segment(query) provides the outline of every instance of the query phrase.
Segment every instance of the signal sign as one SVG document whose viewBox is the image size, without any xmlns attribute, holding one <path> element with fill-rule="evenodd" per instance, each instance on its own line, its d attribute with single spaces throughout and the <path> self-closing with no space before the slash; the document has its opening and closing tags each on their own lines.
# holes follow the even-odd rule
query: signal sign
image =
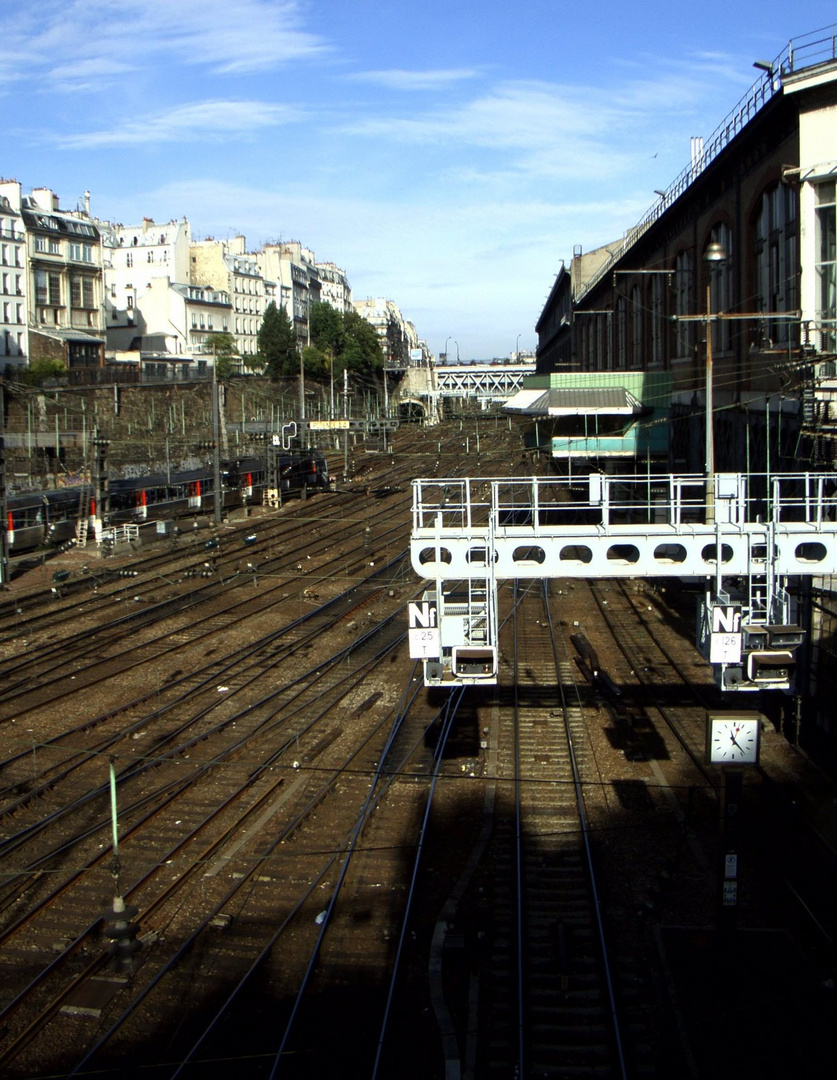
<svg viewBox="0 0 837 1080">
<path fill-rule="evenodd" d="M 742 642 L 741 621 L 741 607 L 736 605 L 715 605 L 711 607 L 712 619 L 712 629 L 710 637 L 710 663 L 739 663 L 741 659 Z"/>
<path fill-rule="evenodd" d="M 428 601 L 417 603 L 412 602 L 408 605 L 410 658 L 415 659 L 439 658 L 441 654 L 440 631 L 438 625 L 437 603 Z"/>
</svg>

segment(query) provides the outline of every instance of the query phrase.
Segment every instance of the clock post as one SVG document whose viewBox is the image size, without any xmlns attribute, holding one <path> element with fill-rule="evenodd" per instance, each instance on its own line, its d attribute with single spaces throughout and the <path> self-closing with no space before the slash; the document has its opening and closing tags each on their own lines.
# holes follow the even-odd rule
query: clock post
<svg viewBox="0 0 837 1080">
<path fill-rule="evenodd" d="M 728 768 L 723 771 L 722 809 L 722 853 L 721 886 L 718 911 L 717 924 L 719 932 L 734 933 L 737 928 L 739 889 L 738 875 L 739 865 L 740 831 L 743 784 L 743 770 L 739 768 Z"/>
<path fill-rule="evenodd" d="M 717 924 L 719 932 L 733 933 L 736 929 L 739 897 L 739 847 L 740 841 L 744 767 L 758 764 L 762 714 L 752 711 L 714 712 L 707 714 L 706 737 L 708 763 L 721 768 L 723 781 L 722 792 L 722 855 L 721 878 Z"/>
</svg>

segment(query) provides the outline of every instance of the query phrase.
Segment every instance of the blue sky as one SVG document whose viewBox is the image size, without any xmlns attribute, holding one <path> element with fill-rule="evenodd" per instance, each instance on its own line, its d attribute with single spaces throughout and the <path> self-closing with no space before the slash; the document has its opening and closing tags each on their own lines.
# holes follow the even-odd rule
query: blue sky
<svg viewBox="0 0 837 1080">
<path fill-rule="evenodd" d="M 837 4 L 804 0 L 731 0 L 571 3 L 564 0 L 246 0 L 4 0 L 0 4 L 0 106 L 3 135 L 0 175 L 58 191 L 63 207 L 73 207 L 89 188 L 93 215 L 122 223 L 189 217 L 195 237 L 245 235 L 251 249 L 268 240 L 295 239 L 346 270 L 356 299 L 382 295 L 394 300 L 435 352 L 458 343 L 461 359 L 499 357 L 536 344 L 534 327 L 562 259 L 569 262 L 575 244 L 588 250 L 621 236 L 688 163 L 690 136 L 710 134 L 759 76 L 751 63 L 776 58 L 790 39 L 837 22 Z"/>
</svg>

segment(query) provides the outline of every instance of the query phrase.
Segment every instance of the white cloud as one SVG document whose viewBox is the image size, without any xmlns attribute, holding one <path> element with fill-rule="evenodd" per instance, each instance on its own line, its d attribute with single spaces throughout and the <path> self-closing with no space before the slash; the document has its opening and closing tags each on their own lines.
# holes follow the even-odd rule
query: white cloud
<svg viewBox="0 0 837 1080">
<path fill-rule="evenodd" d="M 149 68 L 168 61 L 204 66 L 219 74 L 255 72 L 274 69 L 291 61 L 308 60 L 328 52 L 326 40 L 303 29 L 298 0 L 156 0 L 134 0 L 128 8 L 121 0 L 43 0 L 38 4 L 0 19 L 0 38 L 7 58 L 10 74 L 16 78 L 40 69 L 46 74 L 55 74 L 54 57 L 72 55 L 76 66 L 87 64 L 104 71 L 109 64 Z M 58 71 L 59 87 L 75 83 L 64 65 Z"/>
<path fill-rule="evenodd" d="M 732 86 L 738 91 L 742 82 L 740 68 L 724 53 L 704 53 L 654 67 L 636 60 L 623 64 L 622 76 L 606 88 L 580 84 L 568 85 L 540 80 L 506 80 L 467 101 L 416 110 L 394 107 L 389 100 L 376 115 L 351 116 L 340 129 L 348 135 L 391 144 L 471 150 L 468 160 L 456 170 L 456 177 L 464 182 L 499 183 L 524 178 L 546 180 L 619 175 L 643 154 L 656 158 L 669 131 L 699 119 L 711 97 Z"/>
<path fill-rule="evenodd" d="M 469 80 L 478 76 L 475 69 L 450 69 L 415 71 L 399 69 L 389 69 L 357 73 L 349 76 L 350 80 L 384 86 L 390 89 L 408 91 L 420 91 L 444 88 L 453 83 Z"/>
<path fill-rule="evenodd" d="M 93 57 L 71 64 L 60 65 L 51 69 L 47 74 L 47 78 L 53 80 L 57 89 L 70 92 L 77 92 L 83 90 L 100 90 L 109 84 L 113 84 L 135 70 L 132 65 L 104 57 Z"/>
<path fill-rule="evenodd" d="M 250 135 L 264 128 L 296 122 L 302 119 L 302 112 L 285 106 L 256 101 L 207 101 L 188 104 L 153 115 L 134 118 L 109 129 L 65 135 L 51 135 L 50 140 L 63 149 L 88 149 L 129 145 L 146 142 L 155 143 L 199 139 L 203 141 Z"/>
</svg>

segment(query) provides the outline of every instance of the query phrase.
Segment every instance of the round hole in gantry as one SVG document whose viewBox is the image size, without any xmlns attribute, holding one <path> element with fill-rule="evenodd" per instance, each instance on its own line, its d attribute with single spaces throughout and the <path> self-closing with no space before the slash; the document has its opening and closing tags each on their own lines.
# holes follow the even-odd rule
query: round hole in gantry
<svg viewBox="0 0 837 1080">
<path fill-rule="evenodd" d="M 542 564 L 545 560 L 545 551 L 539 546 L 522 546 L 514 549 L 512 558 L 515 563 L 519 563 Z"/>
<path fill-rule="evenodd" d="M 713 563 L 717 562 L 717 545 L 711 544 L 704 547 L 701 552 L 701 557 L 704 562 L 709 563 Z M 733 555 L 733 551 L 731 546 L 726 544 L 722 544 L 721 549 L 721 564 L 731 562 Z"/>
<path fill-rule="evenodd" d="M 486 565 L 489 561 L 487 548 L 483 547 L 476 547 L 469 549 L 466 559 L 468 563 L 474 565 Z M 494 550 L 493 557 L 493 561 L 496 563 L 499 554 Z"/>
<path fill-rule="evenodd" d="M 660 544 L 654 551 L 654 559 L 658 561 L 677 564 L 685 562 L 687 555 L 685 547 L 680 544 Z"/>
<path fill-rule="evenodd" d="M 799 544 L 795 550 L 795 556 L 797 560 L 805 562 L 813 562 L 817 563 L 825 560 L 827 553 L 827 549 L 825 545 L 820 542 L 810 541 Z"/>
<path fill-rule="evenodd" d="M 592 561 L 592 552 L 590 548 L 584 545 L 569 545 L 561 549 L 559 557 L 560 561 L 581 563 L 588 564 Z"/>
<path fill-rule="evenodd" d="M 449 550 L 445 548 L 428 547 L 421 550 L 419 554 L 419 562 L 421 565 L 438 562 L 449 564 L 453 560 Z"/>
<path fill-rule="evenodd" d="M 627 544 L 619 544 L 610 546 L 607 552 L 607 560 L 627 563 L 637 563 L 639 560 L 639 550 L 635 545 Z"/>
</svg>

